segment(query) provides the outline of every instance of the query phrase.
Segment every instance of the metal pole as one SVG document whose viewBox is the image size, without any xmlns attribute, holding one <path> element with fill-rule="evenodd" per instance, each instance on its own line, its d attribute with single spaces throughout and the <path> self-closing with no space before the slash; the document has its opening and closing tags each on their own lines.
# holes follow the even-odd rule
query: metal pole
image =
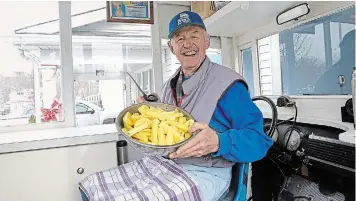
<svg viewBox="0 0 356 201">
<path fill-rule="evenodd" d="M 71 1 L 59 1 L 59 29 L 61 60 L 61 66 L 60 71 L 61 69 L 62 87 L 62 102 L 64 115 L 64 119 L 66 126 L 70 127 L 75 126 L 74 97 L 73 93 L 74 85 L 73 65 L 72 48 L 72 42 L 71 7 Z"/>
<path fill-rule="evenodd" d="M 160 92 L 163 85 L 163 71 L 162 64 L 161 41 L 159 23 L 159 11 L 158 7 L 159 7 L 157 0 L 153 2 L 154 14 L 154 23 L 151 27 L 151 34 L 152 54 L 152 65 L 154 81 L 154 91 L 160 96 Z"/>
</svg>

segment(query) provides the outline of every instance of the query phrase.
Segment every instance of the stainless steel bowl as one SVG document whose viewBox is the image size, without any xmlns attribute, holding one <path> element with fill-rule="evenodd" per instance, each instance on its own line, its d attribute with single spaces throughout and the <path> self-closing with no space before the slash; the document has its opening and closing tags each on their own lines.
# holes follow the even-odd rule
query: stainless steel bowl
<svg viewBox="0 0 356 201">
<path fill-rule="evenodd" d="M 143 105 L 151 106 L 160 108 L 168 112 L 177 109 L 184 114 L 184 116 L 188 119 L 186 120 L 192 119 L 194 120 L 193 116 L 188 113 L 180 108 L 172 105 L 162 103 L 148 102 L 143 102 L 145 103 L 141 103 L 130 106 L 123 110 L 118 116 L 115 121 L 116 127 L 119 133 L 125 137 L 125 138 L 134 149 L 140 152 L 145 155 L 163 156 L 164 157 L 168 156 L 171 153 L 175 151 L 181 146 L 189 141 L 194 135 L 194 134 L 189 138 L 177 144 L 164 146 L 152 145 L 142 143 L 125 134 L 122 130 L 123 127 L 124 129 L 123 119 L 124 115 L 128 112 L 133 113 L 138 112 L 138 108 Z"/>
</svg>

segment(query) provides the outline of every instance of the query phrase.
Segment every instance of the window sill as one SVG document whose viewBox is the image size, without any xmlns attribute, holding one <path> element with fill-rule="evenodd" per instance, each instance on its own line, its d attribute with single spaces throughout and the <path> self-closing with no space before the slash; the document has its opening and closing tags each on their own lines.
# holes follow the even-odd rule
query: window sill
<svg viewBox="0 0 356 201">
<path fill-rule="evenodd" d="M 49 129 L 29 131 L 6 133 L 0 134 L 0 153 L 8 153 L 35 150 L 45 149 L 79 145 L 88 144 L 108 142 L 116 141 L 119 139 L 119 135 L 116 129 L 115 124 L 109 124 L 105 125 L 101 125 L 78 127 L 63 128 Z"/>
</svg>

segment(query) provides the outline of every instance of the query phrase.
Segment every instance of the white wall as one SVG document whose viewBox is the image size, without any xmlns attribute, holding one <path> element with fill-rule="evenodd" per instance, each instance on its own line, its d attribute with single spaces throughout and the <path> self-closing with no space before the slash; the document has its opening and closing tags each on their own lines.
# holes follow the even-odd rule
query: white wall
<svg viewBox="0 0 356 201">
<path fill-rule="evenodd" d="M 221 51 L 222 61 L 222 65 L 232 69 L 235 69 L 235 62 L 234 55 L 232 38 L 226 37 L 221 37 Z"/>
</svg>

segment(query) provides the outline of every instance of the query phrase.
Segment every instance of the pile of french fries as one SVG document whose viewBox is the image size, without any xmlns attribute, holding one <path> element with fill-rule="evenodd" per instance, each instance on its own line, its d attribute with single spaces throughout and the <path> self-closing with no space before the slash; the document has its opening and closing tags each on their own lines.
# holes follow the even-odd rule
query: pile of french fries
<svg viewBox="0 0 356 201">
<path fill-rule="evenodd" d="M 193 124 L 195 120 L 186 118 L 183 113 L 176 109 L 175 111 L 167 112 L 160 108 L 144 105 L 143 105 L 138 108 L 138 112 L 132 114 L 128 112 L 124 115 L 123 120 L 124 127 L 122 131 L 129 136 L 143 143 L 153 145 L 162 146 L 169 145 L 173 145 L 181 142 L 188 138 L 192 135 L 189 131 Z"/>
</svg>

